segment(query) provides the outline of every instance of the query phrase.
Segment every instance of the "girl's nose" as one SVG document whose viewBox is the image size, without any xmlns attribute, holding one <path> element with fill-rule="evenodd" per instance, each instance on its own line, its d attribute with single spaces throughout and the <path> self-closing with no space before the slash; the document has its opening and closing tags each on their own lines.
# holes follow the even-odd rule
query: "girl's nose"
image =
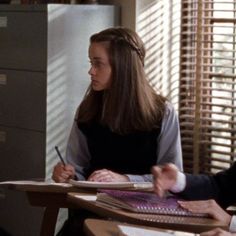
<svg viewBox="0 0 236 236">
<path fill-rule="evenodd" d="M 93 75 L 94 74 L 94 70 L 93 67 L 90 67 L 89 71 L 88 72 L 89 75 Z"/>
</svg>

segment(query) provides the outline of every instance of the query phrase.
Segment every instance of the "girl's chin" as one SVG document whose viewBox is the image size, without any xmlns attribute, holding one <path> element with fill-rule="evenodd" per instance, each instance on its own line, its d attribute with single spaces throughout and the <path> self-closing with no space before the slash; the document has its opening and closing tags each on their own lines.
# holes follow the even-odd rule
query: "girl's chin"
<svg viewBox="0 0 236 236">
<path fill-rule="evenodd" d="M 98 86 L 93 86 L 92 84 L 92 89 L 95 91 L 102 91 L 104 89 Z"/>
<path fill-rule="evenodd" d="M 101 86 L 101 84 L 93 83 L 92 82 L 91 86 L 94 91 L 102 91 L 108 89 L 106 86 Z"/>
</svg>

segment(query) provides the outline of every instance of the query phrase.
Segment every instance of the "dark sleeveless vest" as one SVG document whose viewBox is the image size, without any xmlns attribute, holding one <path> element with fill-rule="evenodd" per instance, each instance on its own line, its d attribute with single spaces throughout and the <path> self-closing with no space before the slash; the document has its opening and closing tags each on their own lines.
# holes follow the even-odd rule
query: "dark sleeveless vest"
<svg viewBox="0 0 236 236">
<path fill-rule="evenodd" d="M 107 127 L 101 125 L 97 123 L 87 124 L 83 123 L 79 123 L 78 126 L 85 136 L 86 136 L 89 150 L 91 155 L 90 167 L 87 172 L 87 178 L 93 171 L 105 168 L 121 174 L 137 174 L 141 175 L 150 173 L 151 167 L 156 164 L 157 158 L 157 139 L 160 133 L 160 128 L 147 132 L 141 132 L 141 131 L 125 135 L 121 135 L 113 132 Z"/>
</svg>

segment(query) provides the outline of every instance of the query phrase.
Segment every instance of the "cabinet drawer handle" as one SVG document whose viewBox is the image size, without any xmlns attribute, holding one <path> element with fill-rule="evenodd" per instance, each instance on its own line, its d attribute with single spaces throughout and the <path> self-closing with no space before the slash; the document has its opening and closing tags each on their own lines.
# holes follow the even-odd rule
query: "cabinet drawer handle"
<svg viewBox="0 0 236 236">
<path fill-rule="evenodd" d="M 0 131 L 0 142 L 4 143 L 5 141 L 6 143 L 6 132 L 2 131 Z"/>
<path fill-rule="evenodd" d="M 0 74 L 0 85 L 6 85 L 7 83 L 7 75 L 5 74 Z"/>
<path fill-rule="evenodd" d="M 0 187 L 0 200 L 4 199 L 6 197 L 5 194 L 4 189 L 1 189 Z"/>
<path fill-rule="evenodd" d="M 0 28 L 6 28 L 7 26 L 7 17 L 6 16 L 2 16 L 1 18 L 0 16 Z"/>
</svg>

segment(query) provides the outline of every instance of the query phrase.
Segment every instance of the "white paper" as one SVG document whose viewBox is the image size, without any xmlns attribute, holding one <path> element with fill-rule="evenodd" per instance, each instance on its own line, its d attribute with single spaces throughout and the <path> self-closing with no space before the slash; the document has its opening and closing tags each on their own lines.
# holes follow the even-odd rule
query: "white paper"
<svg viewBox="0 0 236 236">
<path fill-rule="evenodd" d="M 129 226 L 118 225 L 118 227 L 121 232 L 120 236 L 121 235 L 126 236 L 173 236 L 174 234 L 166 232 L 157 231 L 148 229 L 141 228 Z"/>
<path fill-rule="evenodd" d="M 118 226 L 120 232 L 119 236 L 199 236 L 199 234 L 185 232 L 179 231 L 173 231 L 169 230 L 169 232 L 164 232 L 156 230 L 147 229 L 133 226 L 129 226 L 119 225 Z"/>
<path fill-rule="evenodd" d="M 75 195 L 76 198 L 78 198 L 88 201 L 96 201 L 97 197 L 96 195 Z"/>
</svg>

